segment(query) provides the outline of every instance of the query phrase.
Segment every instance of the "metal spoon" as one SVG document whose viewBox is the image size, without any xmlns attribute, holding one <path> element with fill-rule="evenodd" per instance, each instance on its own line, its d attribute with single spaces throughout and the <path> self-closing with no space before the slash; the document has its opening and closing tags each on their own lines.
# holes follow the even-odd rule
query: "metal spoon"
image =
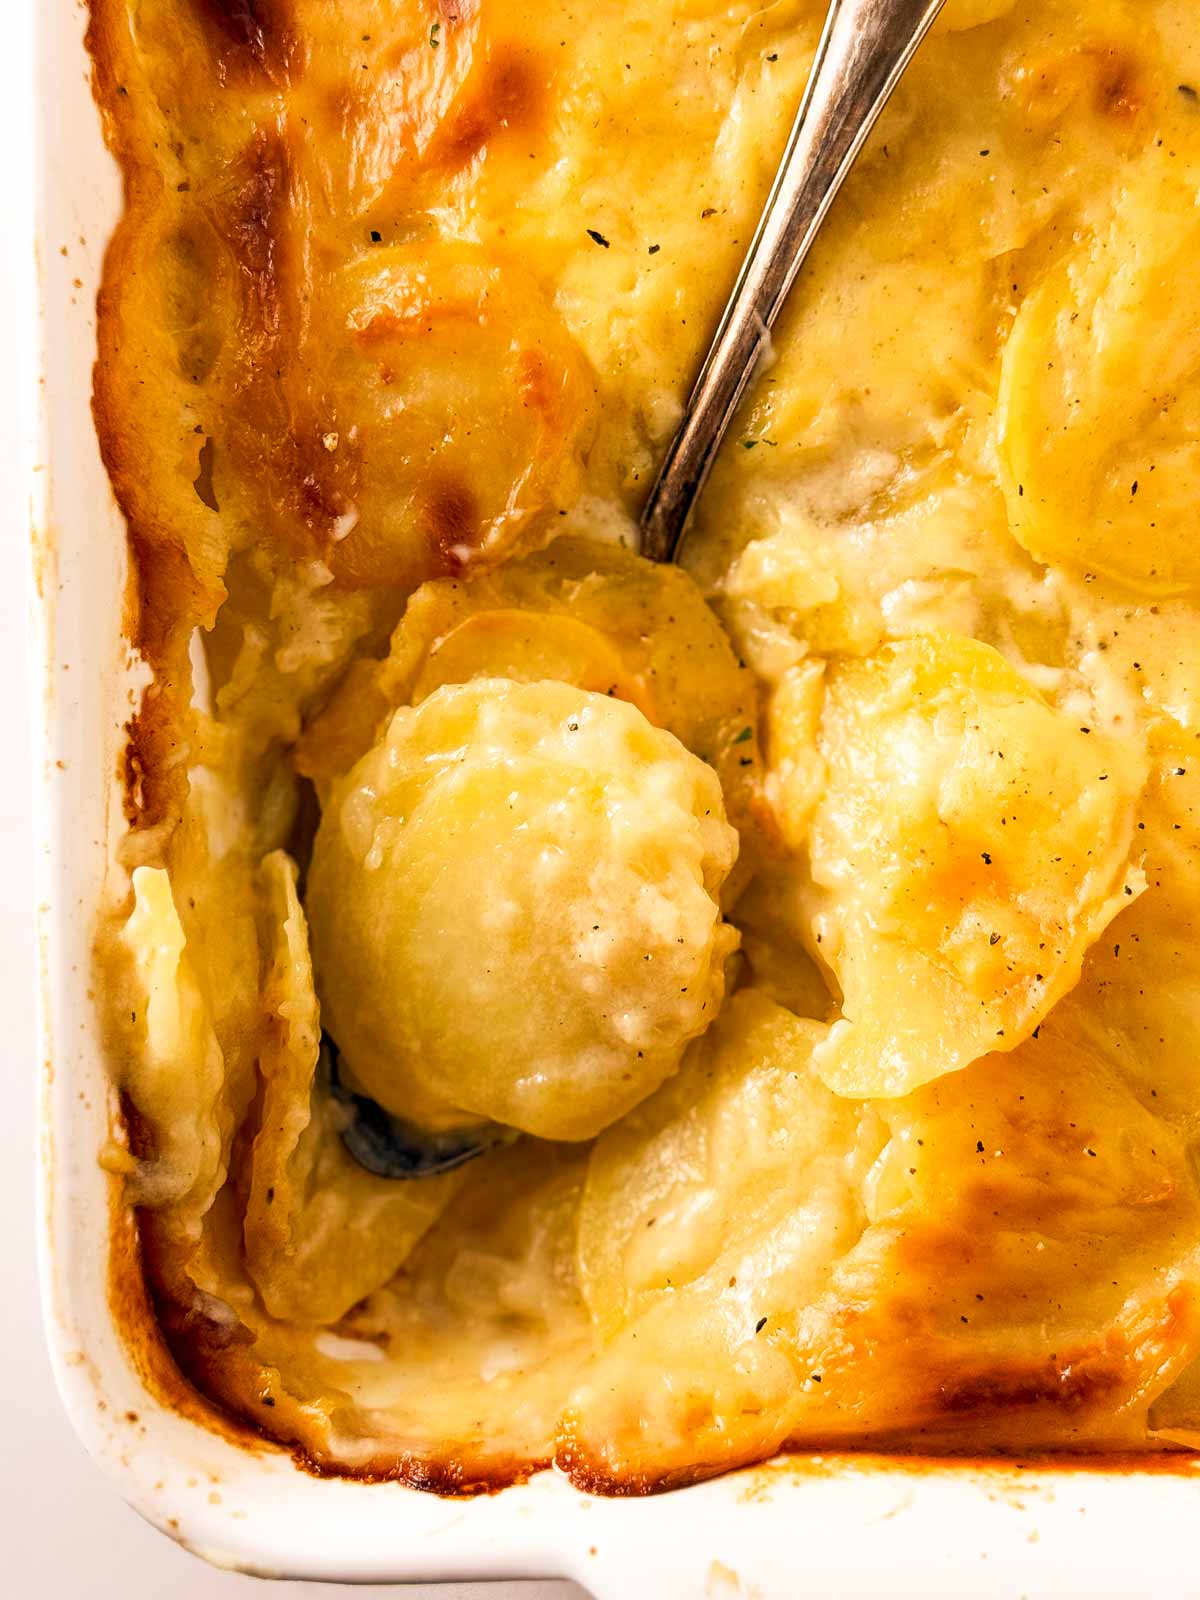
<svg viewBox="0 0 1200 1600">
<path fill-rule="evenodd" d="M 830 207 L 868 133 L 945 0 L 832 0 L 807 87 L 768 199 L 687 407 L 641 514 L 642 554 L 653 561 L 672 562 L 679 553 L 691 509 L 705 482 L 730 421 L 762 355 L 767 336 Z"/>
<path fill-rule="evenodd" d="M 642 555 L 656 562 L 672 562 L 678 554 L 689 516 L 738 403 L 757 367 L 767 336 L 837 192 L 875 120 L 945 0 L 832 0 L 807 87 L 765 208 L 680 424 L 641 515 Z M 518 1135 L 495 1124 L 434 1134 L 389 1115 L 377 1103 L 345 1088 L 339 1079 L 337 1046 L 325 1035 L 330 1090 L 350 1114 L 340 1136 L 351 1155 L 369 1171 L 391 1178 L 414 1179 L 449 1171 Z"/>
<path fill-rule="evenodd" d="M 329 1034 L 322 1032 L 321 1062 L 330 1094 L 345 1110 L 348 1118 L 339 1133 L 346 1149 L 365 1170 L 382 1177 L 397 1179 L 420 1179 L 448 1172 L 482 1155 L 485 1151 L 519 1138 L 519 1131 L 493 1123 L 437 1132 L 430 1131 L 387 1112 L 374 1100 L 348 1089 L 342 1081 L 339 1050 Z"/>
</svg>

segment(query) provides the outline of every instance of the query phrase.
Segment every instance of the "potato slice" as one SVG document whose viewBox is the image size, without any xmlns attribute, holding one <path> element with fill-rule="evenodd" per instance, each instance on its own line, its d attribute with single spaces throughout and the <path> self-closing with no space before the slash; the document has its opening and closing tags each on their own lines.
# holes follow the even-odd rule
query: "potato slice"
<svg viewBox="0 0 1200 1600">
<path fill-rule="evenodd" d="M 819 744 L 828 769 L 828 784 L 812 818 L 810 844 L 814 940 L 842 988 L 844 1016 L 815 1054 L 818 1071 L 840 1093 L 856 1096 L 900 1096 L 989 1052 L 1014 1049 L 1076 982 L 1087 947 L 1144 883 L 1133 861 L 1135 804 L 1146 774 L 1140 745 L 1088 730 L 1050 706 L 994 649 L 967 638 L 931 635 L 890 646 L 865 661 L 840 662 L 830 670 Z"/>
<path fill-rule="evenodd" d="M 330 315 L 340 337 L 320 361 L 321 451 L 330 459 L 350 458 L 355 482 L 326 559 L 339 580 L 353 585 L 406 587 L 439 572 L 462 573 L 475 561 L 487 566 L 509 554 L 579 494 L 582 456 L 593 430 L 593 376 L 556 313 L 514 262 L 475 246 L 426 240 L 371 253 L 346 269 L 331 287 Z"/>
<path fill-rule="evenodd" d="M 864 1179 L 859 1156 L 872 1146 L 833 1142 L 844 1163 L 843 1227 L 828 1238 L 836 1253 L 819 1275 L 806 1259 L 807 1235 L 782 1223 L 721 1255 L 706 1275 L 649 1296 L 582 1377 L 562 1422 L 558 1460 L 579 1484 L 626 1492 L 671 1486 L 755 1460 L 785 1444 L 813 1447 L 870 1441 L 911 1448 L 1023 1449 L 1070 1446 L 1082 1438 L 1128 1448 L 1144 1443 L 1147 1411 L 1200 1350 L 1200 1195 L 1186 1141 L 1138 1099 L 1096 1044 L 1053 1021 L 1015 1054 L 992 1057 L 901 1100 L 878 1106 L 884 1148 Z"/>
<path fill-rule="evenodd" d="M 747 1273 L 742 1264 L 757 1243 L 771 1235 L 787 1258 L 786 1280 L 791 1303 L 815 1292 L 830 1261 L 851 1243 L 864 1222 L 851 1177 L 857 1165 L 860 1179 L 874 1153 L 861 1109 L 829 1093 L 812 1071 L 812 1050 L 828 1033 L 824 1024 L 799 1018 L 749 988 L 732 997 L 716 1026 L 693 1046 L 680 1073 L 598 1140 L 591 1156 L 578 1225 L 579 1277 L 594 1322 L 607 1337 L 685 1284 L 704 1279 L 740 1303 L 751 1323 L 768 1308 L 759 1276 Z"/>
<path fill-rule="evenodd" d="M 693 581 L 677 568 L 654 565 L 623 548 L 565 536 L 544 551 L 492 573 L 426 584 L 411 598 L 384 662 L 358 662 L 328 706 L 308 724 L 298 747 L 296 764 L 323 791 L 371 746 L 395 707 L 422 699 L 438 686 L 486 676 L 521 680 L 556 679 L 629 701 L 718 771 L 730 820 L 741 828 L 755 811 L 761 766 L 757 738 L 757 698 L 753 677 L 738 661 L 728 637 Z"/>
<path fill-rule="evenodd" d="M 649 714 L 649 698 L 641 679 L 631 673 L 615 644 L 597 628 L 566 615 L 540 615 L 515 608 L 474 613 L 434 640 L 412 687 L 413 704 L 420 702 L 441 685 L 461 683 L 482 675 L 525 682 L 559 680 L 596 693 L 613 695 L 630 702 Z"/>
<path fill-rule="evenodd" d="M 1200 327 L 1192 309 L 1200 292 L 1200 169 L 1156 151 L 1132 168 L 1105 221 L 1083 234 L 1022 306 L 1004 351 L 999 402 L 1001 457 L 1011 526 L 1016 537 L 1037 559 L 1107 575 L 1138 591 L 1158 595 L 1193 593 L 1200 587 L 1200 546 L 1195 537 L 1194 485 L 1200 472 Z"/>
<path fill-rule="evenodd" d="M 119 935 L 128 965 L 123 975 L 130 1002 L 131 1051 L 121 1082 L 156 1135 L 153 1156 L 139 1164 L 130 1187 L 135 1200 L 142 1205 L 173 1206 L 181 1229 L 194 1231 L 224 1179 L 232 1115 L 226 1102 L 225 1061 L 175 904 L 170 877 L 165 869 L 143 866 L 132 872 L 133 908 Z"/>
<path fill-rule="evenodd" d="M 1142 1099 L 1196 1140 L 1200 1135 L 1200 737 L 1165 719 L 1150 738 L 1151 775 L 1139 809 L 1137 840 L 1143 851 L 1147 891 L 1115 920 L 1089 954 L 1079 986 L 1067 1003 L 1079 1026 L 1091 1028 L 1102 1039 Z"/>
</svg>

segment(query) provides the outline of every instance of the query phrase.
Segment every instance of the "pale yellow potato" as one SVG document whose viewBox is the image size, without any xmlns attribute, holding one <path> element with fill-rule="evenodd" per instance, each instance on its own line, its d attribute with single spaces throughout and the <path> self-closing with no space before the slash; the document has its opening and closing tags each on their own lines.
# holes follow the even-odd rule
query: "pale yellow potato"
<svg viewBox="0 0 1200 1600">
<path fill-rule="evenodd" d="M 282 851 L 265 859 L 259 873 L 267 951 L 262 977 L 262 1002 L 266 1025 L 258 1062 L 262 1083 L 261 1115 L 251 1154 L 249 1190 L 245 1204 L 244 1237 L 247 1268 L 270 1315 L 308 1325 L 334 1322 L 346 1314 L 354 1304 L 389 1280 L 461 1186 L 461 1174 L 449 1173 L 417 1183 L 400 1183 L 364 1171 L 340 1140 L 339 1109 L 317 1075 L 320 1035 L 319 1009 L 314 989 L 306 920 L 296 892 L 296 866 Z"/>
<path fill-rule="evenodd" d="M 1075 644 L 1080 670 L 1098 700 L 1131 725 L 1161 723 L 1164 731 L 1173 728 L 1194 734 L 1200 726 L 1200 630 L 1195 626 L 1196 608 L 1186 597 L 1132 599 L 1114 586 L 1064 581 L 1062 586 L 1075 602 Z"/>
<path fill-rule="evenodd" d="M 1076 982 L 1087 947 L 1144 883 L 1133 856 L 1135 805 L 1146 771 L 1139 741 L 1111 738 L 1052 708 L 995 650 L 972 639 L 932 635 L 891 646 L 862 662 L 847 661 L 831 669 L 818 744 L 828 770 L 827 788 L 812 818 L 810 837 L 814 938 L 842 990 L 844 1017 L 816 1053 L 818 1069 L 833 1089 L 854 1096 L 900 1096 L 989 1052 L 1012 1050 Z"/>
<path fill-rule="evenodd" d="M 223 1179 L 232 1116 L 224 1100 L 226 1064 L 165 870 L 142 866 L 132 874 L 133 906 L 120 932 L 125 967 L 123 985 L 132 1037 L 137 1041 L 122 1086 L 161 1131 L 154 1159 L 142 1162 L 136 1170 L 133 1191 L 140 1203 L 161 1204 L 169 1200 L 186 1213 L 186 1229 L 193 1231 Z"/>
<path fill-rule="evenodd" d="M 334 790 L 317 835 L 307 895 L 322 1015 L 355 1081 L 387 1108 L 433 1127 L 490 1119 L 548 1138 L 587 1139 L 630 1109 L 676 1070 L 685 1044 L 713 1021 L 723 994 L 723 963 L 737 937 L 722 921 L 717 896 L 738 851 L 714 771 L 627 703 L 560 683 L 483 679 L 439 688 L 417 707 L 398 710 L 381 740 Z"/>
<path fill-rule="evenodd" d="M 705 1282 L 742 1307 L 747 1329 L 773 1304 L 798 1302 L 817 1293 L 830 1262 L 855 1240 L 866 1219 L 851 1179 L 856 1170 L 860 1181 L 883 1144 L 882 1127 L 870 1112 L 829 1092 L 812 1069 L 813 1050 L 829 1033 L 822 1023 L 798 1018 L 754 989 L 733 995 L 715 1027 L 692 1047 L 680 1072 L 596 1142 L 589 1165 L 577 1229 L 580 1285 L 596 1325 L 607 1336 L 690 1282 Z M 744 1265 L 772 1232 L 777 1246 L 752 1273 Z"/>
<path fill-rule="evenodd" d="M 1200 325 L 1194 311 L 1200 292 L 1200 166 L 1157 151 L 1126 170 L 1108 216 L 1082 234 L 1021 308 L 1003 354 L 998 421 L 1010 521 L 1015 536 L 1038 559 L 1110 576 L 1140 592 L 1158 595 L 1193 593 L 1200 585 L 1200 546 L 1195 535 L 1195 483 L 1200 470 Z"/>
<path fill-rule="evenodd" d="M 808 513 L 792 491 L 759 492 L 756 521 L 762 534 L 747 545 L 733 565 L 725 587 L 737 599 L 751 602 L 785 624 L 814 651 L 824 654 L 869 654 L 886 641 L 936 630 L 968 634 L 992 643 L 1012 640 L 1030 660 L 1053 662 L 1062 656 L 1063 598 L 1010 535 L 1004 497 L 995 480 L 944 467 L 925 471 L 921 493 L 881 513 L 840 510 L 836 516 Z"/>
<path fill-rule="evenodd" d="M 677 567 L 651 563 L 623 547 L 566 535 L 535 555 L 464 579 L 426 583 L 411 597 L 384 660 L 359 660 L 306 729 L 296 752 L 299 769 L 314 780 L 320 798 L 378 738 L 397 706 L 422 701 L 441 685 L 477 679 L 554 680 L 629 701 L 718 772 L 730 821 L 743 833 L 754 827 L 762 761 L 757 741 L 758 697 L 754 679 L 696 585 Z"/>
</svg>

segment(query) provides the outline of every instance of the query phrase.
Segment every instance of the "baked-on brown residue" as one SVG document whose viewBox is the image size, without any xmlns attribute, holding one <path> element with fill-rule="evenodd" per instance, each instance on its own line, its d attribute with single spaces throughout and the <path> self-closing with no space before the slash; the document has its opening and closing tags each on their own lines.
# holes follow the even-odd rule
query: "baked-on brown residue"
<svg viewBox="0 0 1200 1600">
<path fill-rule="evenodd" d="M 1134 53 L 1122 46 L 1097 46 L 1089 53 L 1096 64 L 1095 101 L 1098 110 L 1105 116 L 1118 123 L 1129 123 L 1139 116 L 1145 105 L 1145 88 L 1141 77 L 1140 64 Z"/>
<path fill-rule="evenodd" d="M 263 1432 L 248 1426 L 215 1403 L 209 1395 L 200 1392 L 184 1375 L 169 1346 L 150 1289 L 151 1280 L 138 1217 L 125 1201 L 120 1180 L 113 1176 L 108 1183 L 108 1255 L 107 1298 L 113 1321 L 136 1372 L 150 1395 L 163 1406 L 235 1444 L 252 1451 L 278 1448 Z M 119 1113 L 133 1149 L 146 1138 L 132 1105 L 125 1099 Z"/>
<path fill-rule="evenodd" d="M 431 542 L 440 553 L 444 569 L 451 575 L 458 575 L 465 570 L 470 551 L 479 544 L 483 532 L 477 498 L 468 484 L 447 475 L 429 485 L 425 500 L 425 510 Z"/>
</svg>

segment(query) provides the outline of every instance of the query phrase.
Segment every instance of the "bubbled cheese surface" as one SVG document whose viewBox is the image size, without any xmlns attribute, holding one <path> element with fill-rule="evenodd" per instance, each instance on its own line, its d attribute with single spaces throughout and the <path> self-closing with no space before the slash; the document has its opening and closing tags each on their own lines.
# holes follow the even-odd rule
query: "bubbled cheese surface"
<svg viewBox="0 0 1200 1600">
<path fill-rule="evenodd" d="M 630 704 L 554 682 L 521 683 L 487 678 L 439 689 L 416 708 L 396 711 L 381 742 L 353 767 L 326 807 L 314 849 L 307 899 L 324 1018 L 356 1082 L 383 1105 L 432 1127 L 488 1118 L 548 1138 L 587 1139 L 621 1116 L 677 1068 L 685 1044 L 715 1017 L 723 991 L 723 964 L 737 937 L 721 920 L 718 895 L 737 853 L 715 773 Z"/>
<path fill-rule="evenodd" d="M 1200 1446 L 1200 544 L 1200 20 L 1193 0 L 948 0 L 863 150 L 799 278 L 697 508 L 682 569 L 653 568 L 633 554 L 636 519 L 766 195 L 817 45 L 826 0 L 92 0 L 97 90 L 129 195 L 100 296 L 96 408 L 102 451 L 130 529 L 137 593 L 130 635 L 153 680 L 133 718 L 96 978 L 114 1073 L 135 1115 L 103 1154 L 138 1216 L 162 1339 L 203 1393 L 318 1463 L 456 1491 L 500 1485 L 550 1461 L 598 1491 L 653 1491 L 798 1447 L 1133 1450 Z M 401 1186 L 363 1172 L 346 1153 L 318 1053 L 327 1031 L 353 1079 L 399 1115 L 439 1126 L 498 1119 L 524 1135 L 437 1183 Z"/>
</svg>

